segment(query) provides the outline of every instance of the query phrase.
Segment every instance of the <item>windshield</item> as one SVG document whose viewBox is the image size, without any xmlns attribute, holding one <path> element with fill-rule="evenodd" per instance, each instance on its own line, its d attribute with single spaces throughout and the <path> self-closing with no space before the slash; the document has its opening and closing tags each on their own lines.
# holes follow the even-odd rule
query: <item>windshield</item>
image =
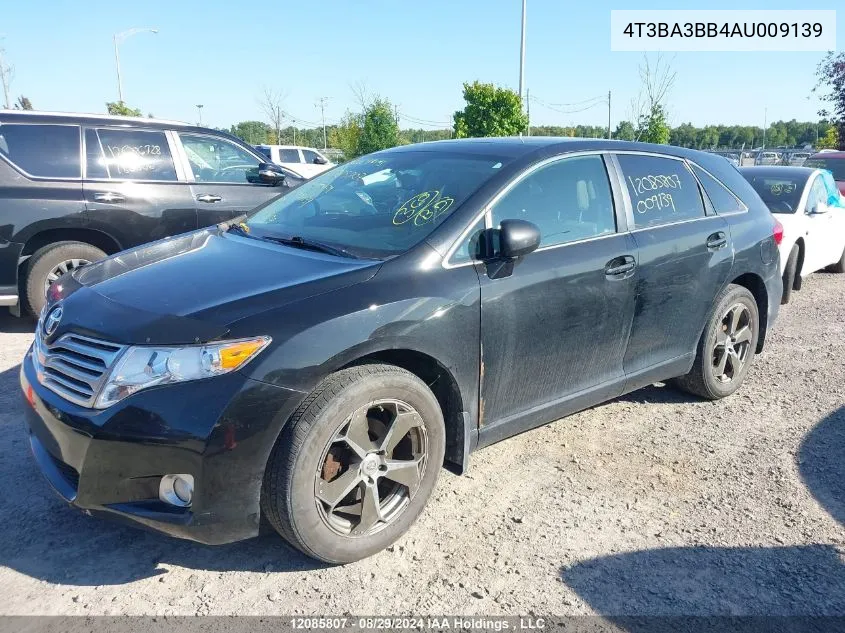
<svg viewBox="0 0 845 633">
<path fill-rule="evenodd" d="M 845 181 L 845 158 L 820 158 L 815 158 L 809 159 L 804 162 L 804 167 L 810 167 L 829 170 L 833 175 L 835 181 Z"/>
<path fill-rule="evenodd" d="M 772 213 L 796 213 L 807 177 L 763 176 L 746 176 L 746 178 L 757 192 Z"/>
<path fill-rule="evenodd" d="M 330 245 L 360 257 L 386 258 L 403 252 L 424 239 L 506 163 L 506 159 L 499 157 L 417 150 L 367 155 L 331 169 L 257 211 L 246 223 L 258 236 L 285 237 Z"/>
</svg>

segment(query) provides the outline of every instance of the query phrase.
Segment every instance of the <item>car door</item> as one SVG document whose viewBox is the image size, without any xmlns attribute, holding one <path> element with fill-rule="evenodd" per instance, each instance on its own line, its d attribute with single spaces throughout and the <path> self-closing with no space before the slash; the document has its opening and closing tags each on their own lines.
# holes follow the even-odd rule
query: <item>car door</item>
<svg viewBox="0 0 845 633">
<path fill-rule="evenodd" d="M 303 163 L 300 167 L 306 177 L 313 177 L 329 168 L 324 162 L 319 162 L 327 160 L 314 150 L 303 148 L 299 151 L 301 151 L 303 158 Z"/>
<path fill-rule="evenodd" d="M 504 219 L 525 219 L 541 228 L 541 247 L 515 263 L 510 274 L 501 275 L 496 266 L 480 266 L 481 306 L 482 379 L 480 389 L 481 433 L 485 444 L 584 407 L 585 397 L 591 404 L 620 394 L 623 381 L 623 359 L 633 314 L 634 290 L 637 277 L 635 244 L 625 229 L 625 215 L 619 215 L 603 155 L 596 153 L 553 158 L 521 175 L 489 209 L 489 223 L 495 228 Z"/>
<path fill-rule="evenodd" d="M 173 158 L 173 138 L 167 131 L 155 129 L 89 127 L 84 131 L 85 170 L 83 181 L 83 194 L 90 225 L 114 237 L 125 248 L 193 230 L 197 227 L 197 217 L 189 186 L 180 165 Z"/>
<path fill-rule="evenodd" d="M 297 148 L 282 147 L 277 148 L 278 156 L 278 164 L 293 170 L 297 173 L 300 173 L 307 178 L 310 178 L 311 174 L 307 173 L 303 170 L 304 166 L 302 156 Z"/>
<path fill-rule="evenodd" d="M 830 196 L 821 174 L 817 173 L 807 185 L 808 191 L 804 208 L 798 211 L 805 213 L 806 237 L 806 251 L 804 261 L 803 272 L 809 274 L 825 267 L 838 260 L 841 254 L 842 237 L 837 215 L 830 204 Z"/>
<path fill-rule="evenodd" d="M 265 184 L 259 181 L 258 172 L 261 159 L 241 146 L 225 138 L 205 133 L 178 132 L 179 139 L 197 215 L 198 225 L 202 227 L 230 219 L 247 212 L 285 191 L 282 186 Z"/>
<path fill-rule="evenodd" d="M 661 155 L 619 152 L 614 155 L 623 179 L 629 225 L 638 250 L 638 275 L 636 285 L 636 307 L 624 363 L 629 380 L 626 390 L 654 382 L 653 371 L 665 378 L 672 367 L 686 368 L 713 306 L 714 299 L 726 281 L 733 262 L 733 250 L 729 228 L 725 219 L 713 213 L 707 215 L 700 187 L 684 159 Z"/>
</svg>

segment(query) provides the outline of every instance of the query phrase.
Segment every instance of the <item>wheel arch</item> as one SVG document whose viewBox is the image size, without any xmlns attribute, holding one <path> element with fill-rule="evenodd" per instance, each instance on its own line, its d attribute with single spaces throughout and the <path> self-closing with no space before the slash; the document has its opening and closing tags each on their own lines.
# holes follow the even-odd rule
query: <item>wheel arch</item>
<svg viewBox="0 0 845 633">
<path fill-rule="evenodd" d="M 763 279 L 759 275 L 750 272 L 740 275 L 729 283 L 744 287 L 751 292 L 754 297 L 757 306 L 760 323 L 757 347 L 755 351 L 759 353 L 763 350 L 768 326 L 768 293 Z"/>
<path fill-rule="evenodd" d="M 369 352 L 345 363 L 340 369 L 372 362 L 391 364 L 402 368 L 419 377 L 432 391 L 438 401 L 443 414 L 446 431 L 446 444 L 445 461 L 460 474 L 464 472 L 468 465 L 468 454 L 471 449 L 472 429 L 469 422 L 470 418 L 464 406 L 464 399 L 457 380 L 451 371 L 442 363 L 431 355 L 417 350 L 405 348 L 406 349 L 387 349 Z"/>
<path fill-rule="evenodd" d="M 123 249 L 118 240 L 106 233 L 95 229 L 80 227 L 70 227 L 68 228 L 53 228 L 41 230 L 28 238 L 25 243 L 21 255 L 23 257 L 32 255 L 41 248 L 50 244 L 63 241 L 75 241 L 89 244 L 103 250 L 108 256 L 118 252 Z"/>
</svg>

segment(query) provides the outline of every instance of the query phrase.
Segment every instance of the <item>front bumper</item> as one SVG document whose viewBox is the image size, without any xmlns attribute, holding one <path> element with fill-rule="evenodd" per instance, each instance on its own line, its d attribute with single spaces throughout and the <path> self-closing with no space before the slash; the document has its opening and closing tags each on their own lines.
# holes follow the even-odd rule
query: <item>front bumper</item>
<svg viewBox="0 0 845 633">
<path fill-rule="evenodd" d="M 66 501 L 87 513 L 122 520 L 173 536 L 210 544 L 227 543 L 258 535 L 260 513 L 260 495 L 265 463 L 284 423 L 301 400 L 303 394 L 252 380 L 236 373 L 205 380 L 144 390 L 105 410 L 85 409 L 65 400 L 39 384 L 29 352 L 21 365 L 20 378 L 30 444 L 35 460 L 52 486 Z M 177 508 L 158 499 L 158 486 L 163 474 L 186 473 L 194 476 L 195 486 L 191 507 Z"/>
</svg>

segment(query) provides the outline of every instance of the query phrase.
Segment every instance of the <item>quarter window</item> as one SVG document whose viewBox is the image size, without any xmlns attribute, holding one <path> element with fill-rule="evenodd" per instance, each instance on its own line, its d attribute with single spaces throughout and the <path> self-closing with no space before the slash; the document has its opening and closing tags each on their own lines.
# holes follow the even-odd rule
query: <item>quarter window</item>
<svg viewBox="0 0 845 633">
<path fill-rule="evenodd" d="M 538 169 L 523 179 L 502 197 L 492 209 L 493 226 L 498 226 L 504 219 L 523 219 L 538 225 L 541 235 L 541 246 L 557 245 L 616 232 L 613 200 L 606 169 L 602 158 L 598 154 L 561 159 Z"/>
<path fill-rule="evenodd" d="M 318 154 L 311 150 L 303 149 L 302 152 L 304 158 L 304 162 L 308 164 L 315 164 L 315 160 L 318 158 Z"/>
<path fill-rule="evenodd" d="M 114 179 L 176 181 L 177 177 L 173 161 L 165 134 L 159 131 L 99 129 L 96 133 L 104 156 L 109 178 Z M 86 137 L 87 148 L 86 153 L 90 163 L 91 144 Z"/>
<path fill-rule="evenodd" d="M 256 157 L 232 143 L 223 139 L 207 136 L 179 134 L 187 154 L 195 182 L 245 183 L 257 183 L 259 162 Z"/>
<path fill-rule="evenodd" d="M 22 170 L 34 176 L 57 178 L 79 178 L 81 174 L 80 159 L 80 128 L 76 126 L 52 125 L 7 124 L 0 126 L 0 154 Z"/>
<path fill-rule="evenodd" d="M 702 169 L 696 165 L 691 166 L 717 214 L 725 214 L 741 212 L 745 210 L 744 206 L 736 196 L 719 181 Z"/>
<path fill-rule="evenodd" d="M 278 150 L 279 154 L 279 159 L 281 163 L 299 163 L 301 162 L 298 150 L 294 149 L 285 148 L 281 148 Z"/>
<path fill-rule="evenodd" d="M 483 215 L 473 226 L 467 235 L 461 242 L 460 246 L 455 250 L 449 262 L 455 264 L 468 262 L 478 258 L 480 251 L 479 239 L 485 227 L 485 218 Z"/>
<path fill-rule="evenodd" d="M 618 158 L 633 208 L 634 228 L 653 226 L 704 217 L 705 211 L 700 191 L 697 182 L 687 167 L 684 161 L 656 156 L 632 154 L 619 154 Z"/>
</svg>

